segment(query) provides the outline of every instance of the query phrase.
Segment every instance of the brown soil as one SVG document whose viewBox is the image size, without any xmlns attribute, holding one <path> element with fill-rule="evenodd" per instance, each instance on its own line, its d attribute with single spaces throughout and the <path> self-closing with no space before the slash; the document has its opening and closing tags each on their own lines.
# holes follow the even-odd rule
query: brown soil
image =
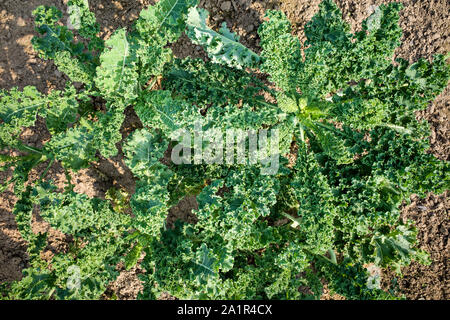
<svg viewBox="0 0 450 320">
<path fill-rule="evenodd" d="M 402 216 L 414 220 L 419 230 L 420 247 L 430 252 L 432 263 L 429 267 L 414 263 L 403 270 L 403 277 L 399 279 L 391 272 L 385 272 L 384 286 L 397 279 L 399 293 L 410 299 L 450 299 L 450 282 L 448 263 L 450 256 L 448 241 L 449 223 L 448 217 L 449 201 L 448 193 L 438 196 L 430 194 L 426 199 L 412 198 L 412 203 L 404 208 Z M 30 40 L 35 33 L 31 13 L 39 4 L 54 5 L 64 11 L 67 0 L 1 0 L 0 5 L 0 89 L 32 85 L 42 92 L 63 88 L 66 78 L 56 68 L 52 62 L 40 60 L 32 49 Z M 292 22 L 295 34 L 304 42 L 303 28 L 317 10 L 320 0 L 232 0 L 228 1 L 200 0 L 200 6 L 210 11 L 210 25 L 218 26 L 225 21 L 231 29 L 240 35 L 242 43 L 256 51 L 260 51 L 257 30 L 267 9 L 282 9 Z M 401 14 L 401 26 L 404 30 L 403 43 L 396 55 L 412 62 L 421 57 L 429 59 L 436 53 L 450 52 L 450 3 L 446 0 L 403 0 L 405 7 Z M 27 264 L 26 244 L 18 233 L 12 210 L 17 199 L 11 187 L 0 195 L 0 282 L 21 279 L 21 271 Z M 123 163 L 123 157 L 120 153 L 116 158 L 99 160 L 92 168 L 83 170 L 73 175 L 72 183 L 76 185 L 76 191 L 92 196 L 104 197 L 110 187 L 122 188 L 130 194 L 134 193 L 134 183 L 131 173 Z M 90 0 L 90 4 L 102 28 L 101 36 L 107 38 L 116 28 L 129 26 L 144 7 L 156 1 L 150 0 Z M 450 153 L 449 107 L 450 86 L 427 110 L 419 113 L 418 117 L 428 119 L 432 131 L 430 139 L 431 151 L 436 157 L 448 161 Z M 355 30 L 372 11 L 374 6 L 391 1 L 367 0 L 337 0 L 345 18 Z M 122 271 L 120 277 L 110 285 L 110 290 L 118 299 L 134 299 L 142 287 L 136 275 L 143 271 L 137 267 L 127 271 Z M 35 214 L 33 221 L 33 231 L 50 231 L 50 245 L 43 255 L 48 259 L 53 253 L 64 249 L 67 242 L 65 236 L 53 230 Z M 40 120 L 35 126 L 24 131 L 23 138 L 31 145 L 39 146 L 51 137 Z M 178 57 L 192 56 L 205 57 L 203 49 L 192 45 L 184 35 L 172 48 Z M 189 209 L 195 206 L 195 201 L 186 197 L 172 211 L 167 223 L 173 223 L 176 217 L 196 222 Z M 55 163 L 45 178 L 52 179 L 61 189 L 66 182 L 63 169 Z M 132 110 L 126 110 L 127 117 L 122 131 L 125 136 L 132 127 L 139 127 L 139 122 Z M 38 177 L 46 167 L 42 166 L 33 171 L 32 178 Z M 6 181 L 12 172 L 0 172 L 0 182 Z M 339 299 L 326 294 L 324 298 Z"/>
<path fill-rule="evenodd" d="M 417 197 L 412 197 L 412 203 L 404 208 L 402 215 L 402 219 L 410 219 L 415 222 L 418 230 L 418 239 L 420 244 L 420 248 L 428 252 L 433 263 L 429 266 L 425 266 L 415 262 L 403 269 L 403 277 L 399 277 L 394 273 L 389 271 L 384 275 L 383 284 L 385 288 L 389 287 L 403 294 L 410 299 L 421 299 L 448 300 L 450 293 L 450 272 L 449 265 L 450 249 L 448 241 L 450 226 L 450 222 L 448 218 L 450 204 L 449 191 L 439 196 L 429 194 L 424 200 Z"/>
</svg>

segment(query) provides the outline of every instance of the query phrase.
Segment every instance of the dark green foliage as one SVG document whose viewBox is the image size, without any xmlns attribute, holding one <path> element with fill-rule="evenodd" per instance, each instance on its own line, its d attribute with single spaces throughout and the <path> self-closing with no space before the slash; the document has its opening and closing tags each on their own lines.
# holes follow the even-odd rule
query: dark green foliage
<svg viewBox="0 0 450 320">
<path fill-rule="evenodd" d="M 400 300 L 400 298 L 379 289 L 369 289 L 367 285 L 368 273 L 366 269 L 360 264 L 354 263 L 349 259 L 345 259 L 338 264 L 334 264 L 322 259 L 317 261 L 315 265 L 318 273 L 328 281 L 328 287 L 331 292 L 338 294 L 349 300 Z"/>
<path fill-rule="evenodd" d="M 95 50 L 103 50 L 103 42 L 95 35 L 99 31 L 99 27 L 95 22 L 95 18 L 91 19 L 86 19 L 86 13 L 90 10 L 83 5 L 76 11 L 81 15 L 81 22 L 84 22 L 85 27 L 80 30 L 80 35 L 92 40 L 88 48 L 81 42 L 75 40 L 74 33 L 65 26 L 57 24 L 62 15 L 55 7 L 41 6 L 36 9 L 33 13 L 35 17 L 36 28 L 40 36 L 32 38 L 32 43 L 34 48 L 43 59 L 52 59 L 61 71 L 67 74 L 72 81 L 84 83 L 90 87 L 95 73 L 95 69 L 98 64 L 98 59 L 95 55 Z M 72 3 L 76 2 L 79 3 L 83 1 L 69 1 Z M 90 33 L 86 29 L 91 29 Z M 74 3 L 73 7 L 77 6 Z"/>
<path fill-rule="evenodd" d="M 265 15 L 270 19 L 268 23 L 262 24 L 258 31 L 261 38 L 261 46 L 263 49 L 261 56 L 263 58 L 263 62 L 261 66 L 261 70 L 271 75 L 271 80 L 281 89 L 287 93 L 293 93 L 297 86 L 297 70 L 302 60 L 299 39 L 294 37 L 290 33 L 291 24 L 283 13 L 279 11 L 269 11 Z"/>
<path fill-rule="evenodd" d="M 210 62 L 206 63 L 199 59 L 192 59 L 188 58 L 184 60 L 175 59 L 173 63 L 167 66 L 164 75 L 164 85 L 166 89 L 176 90 L 177 94 L 181 96 L 188 101 L 201 107 L 212 104 L 218 104 L 222 106 L 227 104 L 234 105 L 238 104 L 244 98 L 247 102 L 252 97 L 253 106 L 261 105 L 265 104 L 264 98 L 258 95 L 263 90 L 271 92 L 262 82 L 251 74 L 246 72 L 224 67 Z"/>
</svg>

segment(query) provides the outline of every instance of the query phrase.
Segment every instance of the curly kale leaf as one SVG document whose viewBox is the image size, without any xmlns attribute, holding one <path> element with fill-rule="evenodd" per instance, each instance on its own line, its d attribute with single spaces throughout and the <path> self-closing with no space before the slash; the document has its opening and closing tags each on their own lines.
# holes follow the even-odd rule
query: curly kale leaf
<svg viewBox="0 0 450 320">
<path fill-rule="evenodd" d="M 170 197 L 168 189 L 168 185 L 173 173 L 170 169 L 161 163 L 160 160 L 163 156 L 168 144 L 161 140 L 161 136 L 153 132 L 144 129 L 134 133 L 129 139 L 127 144 L 124 149 L 127 158 L 126 162 L 132 171 L 140 180 L 137 186 L 135 194 L 131 197 L 131 206 L 135 217 L 133 220 L 133 226 L 143 234 L 158 238 L 162 229 L 169 209 L 168 204 Z"/>
<path fill-rule="evenodd" d="M 85 195 L 72 192 L 64 193 L 55 192 L 54 186 L 44 184 L 35 188 L 33 195 L 36 199 L 40 207 L 40 216 L 54 228 L 65 234 L 69 234 L 75 237 L 81 237 L 86 238 L 99 236 L 105 232 L 113 234 L 120 233 L 120 227 L 131 220 L 128 216 L 118 214 L 112 210 L 108 202 L 97 199 L 90 199 Z"/>
<path fill-rule="evenodd" d="M 93 77 L 93 70 L 88 67 L 87 65 L 82 63 L 78 60 L 73 58 L 69 52 L 65 51 L 60 51 L 62 52 L 57 52 L 53 58 L 55 64 L 61 72 L 65 73 L 73 82 L 78 82 L 86 84 L 91 84 Z"/>
<path fill-rule="evenodd" d="M 105 43 L 106 48 L 100 57 L 101 64 L 97 69 L 95 80 L 96 85 L 104 97 L 119 107 L 124 108 L 136 99 L 138 95 L 137 78 L 138 80 L 137 62 L 137 58 L 128 39 L 127 31 L 124 29 L 120 29 L 113 34 Z"/>
<path fill-rule="evenodd" d="M 16 147 L 18 143 L 18 137 L 24 127 L 29 127 L 35 124 L 37 114 L 46 112 L 47 99 L 40 94 L 35 87 L 26 86 L 21 92 L 16 88 L 14 88 L 8 92 L 3 90 L 0 91 L 0 118 L 2 122 L 0 132 L 0 146 L 3 148 L 7 146 Z"/>
<path fill-rule="evenodd" d="M 82 42 L 76 42 L 74 39 L 74 34 L 65 26 L 58 25 L 57 22 L 62 16 L 61 12 L 54 7 L 43 6 L 39 6 L 33 13 L 38 32 L 41 36 L 33 37 L 32 41 L 33 47 L 44 60 L 52 59 L 60 70 L 68 75 L 72 81 L 84 83 L 88 85 L 92 84 L 95 73 L 95 69 L 98 63 L 97 59 L 93 52 L 95 49 L 99 50 L 103 48 L 102 41 L 98 38 L 90 43 L 98 42 L 96 45 L 91 45 L 87 48 Z"/>
<path fill-rule="evenodd" d="M 154 172 L 153 178 L 149 180 L 150 185 L 147 182 L 138 184 L 135 194 L 131 197 L 131 206 L 135 217 L 133 220 L 132 226 L 143 234 L 156 239 L 160 237 L 161 232 L 164 228 L 167 215 L 169 209 L 167 205 L 170 199 L 170 196 L 167 189 L 167 185 L 172 175 L 171 170 L 167 170 L 163 171 Z"/>
<path fill-rule="evenodd" d="M 201 121 L 200 109 L 180 99 L 173 99 L 170 91 L 162 90 L 147 92 L 135 107 L 135 110 L 143 124 L 150 127 L 161 129 L 163 133 L 168 137 L 170 137 L 180 129 L 185 129 L 191 127 L 193 127 L 195 120 Z"/>
<path fill-rule="evenodd" d="M 156 132 L 144 129 L 137 131 L 136 130 L 129 139 L 126 145 L 123 147 L 126 158 L 125 162 L 135 176 L 141 179 L 151 178 L 153 174 L 164 166 L 159 160 L 163 158 L 168 146 L 168 142 L 164 141 L 162 136 Z"/>
<path fill-rule="evenodd" d="M 403 192 L 406 199 L 412 193 L 416 193 L 423 196 L 430 191 L 438 193 L 442 192 L 449 188 L 450 184 L 449 166 L 448 162 L 441 161 L 431 154 L 426 152 L 429 148 L 429 141 L 417 138 L 409 134 L 402 134 L 386 128 L 381 128 L 371 132 L 371 140 L 368 144 L 367 148 L 370 153 L 360 160 L 365 166 L 370 167 L 373 173 L 379 175 L 383 175 L 400 187 L 399 191 Z"/>
<path fill-rule="evenodd" d="M 123 113 L 119 112 L 110 112 L 104 113 L 98 112 L 96 122 L 90 122 L 82 118 L 78 125 L 56 135 L 45 145 L 44 152 L 53 158 L 62 162 L 63 165 L 75 170 L 87 167 L 89 163 L 96 160 L 96 152 L 99 151 L 102 156 L 108 158 L 116 155 L 118 151 L 116 145 L 122 138 L 120 131 L 121 125 L 125 117 Z"/>
<path fill-rule="evenodd" d="M 308 121 L 304 121 L 307 131 L 313 143 L 320 146 L 321 152 L 317 150 L 317 153 L 321 153 L 336 161 L 339 165 L 352 163 L 354 161 L 354 157 L 348 145 L 351 140 L 345 131 L 342 131 L 334 127 L 333 124 L 327 123 Z"/>
<path fill-rule="evenodd" d="M 168 65 L 163 73 L 165 89 L 175 91 L 178 95 L 191 102 L 202 107 L 212 104 L 223 105 L 227 104 L 236 105 L 243 101 L 250 103 L 254 106 L 258 106 L 267 104 L 259 93 L 263 91 L 270 92 L 272 91 L 258 79 L 254 76 L 244 71 L 233 69 L 220 65 L 209 62 L 205 62 L 200 59 L 187 58 L 183 60 L 175 59 L 172 64 Z"/>
<path fill-rule="evenodd" d="M 308 152 L 305 144 L 299 142 L 296 164 L 294 168 L 294 175 L 290 183 L 290 187 L 297 202 L 294 208 L 299 218 L 294 219 L 295 225 L 299 227 L 300 236 L 303 241 L 302 247 L 315 253 L 322 254 L 327 250 L 333 247 L 334 222 L 337 213 L 332 202 L 333 198 L 332 188 L 329 185 L 326 177 L 312 154 Z"/>
<path fill-rule="evenodd" d="M 326 41 L 327 42 L 339 43 L 348 41 L 350 37 L 350 26 L 343 21 L 341 11 L 333 0 L 323 0 L 319 6 L 319 10 L 312 19 L 305 27 L 305 32 L 307 39 L 306 46 L 315 44 Z"/>
<path fill-rule="evenodd" d="M 389 111 L 388 104 L 376 98 L 372 99 L 355 98 L 349 101 L 344 101 L 341 103 L 334 103 L 330 111 L 330 112 L 338 122 L 344 123 L 355 130 L 368 130 L 376 127 L 385 124 L 388 118 Z"/>
<path fill-rule="evenodd" d="M 387 234 L 376 234 L 372 239 L 371 245 L 375 247 L 375 254 L 374 252 L 375 259 L 374 261 L 376 265 L 385 267 L 390 266 L 394 267 L 397 273 L 401 273 L 401 266 L 410 264 L 412 259 L 413 259 L 423 264 L 429 264 L 428 256 L 425 252 L 418 250 L 414 247 L 416 244 L 417 231 L 413 226 L 401 225 L 397 229 Z"/>
<path fill-rule="evenodd" d="M 102 50 L 104 47 L 104 41 L 96 35 L 100 32 L 100 25 L 96 22 L 96 18 L 94 13 L 89 10 L 89 4 L 88 0 L 70 0 L 68 3 L 69 20 L 73 28 L 76 29 L 81 36 L 89 40 L 88 49 L 91 50 Z"/>
<path fill-rule="evenodd" d="M 166 45 L 169 42 L 174 42 L 179 38 L 186 27 L 186 20 L 188 11 L 190 7 L 194 7 L 198 1 L 196 0 L 161 0 L 156 5 L 150 6 L 141 12 L 139 19 L 135 23 L 135 29 L 143 39 L 149 39 L 149 45 L 151 45 L 155 42 L 162 46 Z"/>
<path fill-rule="evenodd" d="M 267 11 L 266 16 L 269 20 L 261 25 L 258 31 L 261 38 L 261 46 L 263 50 L 261 54 L 262 61 L 261 70 L 270 74 L 271 80 L 281 89 L 287 93 L 294 93 L 297 87 L 298 76 L 297 71 L 302 60 L 300 43 L 298 39 L 290 34 L 291 25 L 286 16 L 281 11 Z"/>
<path fill-rule="evenodd" d="M 337 265 L 318 259 L 315 263 L 316 272 L 318 273 L 317 276 L 324 277 L 327 281 L 328 287 L 332 294 L 338 294 L 350 300 L 401 300 L 397 297 L 380 289 L 371 288 L 367 284 L 369 280 L 369 275 L 367 270 L 360 263 L 355 263 L 347 258 Z"/>
<path fill-rule="evenodd" d="M 22 143 L 20 139 L 20 135 L 23 129 L 34 125 L 38 115 L 45 119 L 47 127 L 51 134 L 56 134 L 65 131 L 71 123 L 75 122 L 79 107 L 76 92 L 73 87 L 68 86 L 65 91 L 52 91 L 48 96 L 44 96 L 33 87 L 27 86 L 20 92 L 16 87 L 8 92 L 4 91 L 0 91 L 0 118 L 3 122 L 0 129 L 0 146 L 14 149 L 18 149 L 22 151 L 34 153 L 39 151 Z"/>
<path fill-rule="evenodd" d="M 186 21 L 189 8 L 197 4 L 198 0 L 162 0 L 142 11 L 139 18 L 134 25 L 133 38 L 136 45 L 136 55 L 139 60 L 139 84 L 146 85 L 150 78 L 161 74 L 165 64 L 172 59 L 172 53 L 171 49 L 166 47 L 168 43 L 174 42 L 179 38 L 186 27 Z"/>
<path fill-rule="evenodd" d="M 323 97 L 328 93 L 347 88 L 350 82 L 358 82 L 362 79 L 371 79 L 375 77 L 376 73 L 388 68 L 390 64 L 389 58 L 393 55 L 395 48 L 399 46 L 402 33 L 398 23 L 399 18 L 398 11 L 402 8 L 401 4 L 394 3 L 380 6 L 373 15 L 363 22 L 363 30 L 355 34 L 349 33 L 349 26 L 342 21 L 340 9 L 330 0 L 322 1 L 319 12 L 305 27 L 305 32 L 308 39 L 305 44 L 306 48 L 304 52 L 306 58 L 297 70 L 298 84 L 302 91 L 311 95 Z M 378 27 L 373 26 L 375 20 L 379 20 Z"/>
<path fill-rule="evenodd" d="M 71 192 L 63 194 L 55 192 L 55 187 L 48 185 L 41 185 L 36 188 L 29 199 L 40 205 L 41 216 L 53 227 L 68 235 L 73 236 L 73 243 L 68 251 L 57 253 L 47 262 L 41 259 L 38 252 L 45 247 L 46 241 L 40 236 L 36 236 L 32 248 L 38 254 L 33 255 L 32 267 L 24 270 L 24 276 L 21 281 L 13 283 L 9 294 L 11 299 L 98 299 L 104 293 L 109 282 L 115 279 L 119 275 L 115 268 L 126 248 L 124 237 L 129 227 L 130 220 L 128 216 L 115 213 L 107 202 L 96 199 L 89 199 L 85 196 Z"/>
<path fill-rule="evenodd" d="M 228 29 L 224 22 L 218 33 L 208 27 L 206 21 L 208 17 L 208 13 L 206 10 L 197 8 L 190 8 L 187 20 L 187 34 L 193 43 L 199 45 L 204 46 L 213 63 L 222 64 L 239 69 L 246 67 L 253 67 L 257 66 L 260 59 L 258 55 L 246 47 L 239 43 L 239 37 Z"/>
</svg>

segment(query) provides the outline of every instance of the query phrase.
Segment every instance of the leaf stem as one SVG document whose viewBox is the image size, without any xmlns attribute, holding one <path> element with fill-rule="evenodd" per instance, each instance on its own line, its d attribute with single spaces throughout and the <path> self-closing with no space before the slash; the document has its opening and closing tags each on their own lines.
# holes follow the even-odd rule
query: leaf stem
<svg viewBox="0 0 450 320">
<path fill-rule="evenodd" d="M 296 218 L 292 216 L 291 215 L 284 212 L 281 212 L 281 214 L 295 223 L 299 224 L 299 225 L 301 224 L 301 220 L 300 218 Z"/>
<path fill-rule="evenodd" d="M 386 127 L 402 133 L 411 134 L 412 132 L 411 130 L 404 127 L 392 124 L 386 123 L 388 124 L 379 124 L 378 126 L 382 127 Z"/>
<path fill-rule="evenodd" d="M 17 147 L 19 150 L 32 152 L 33 153 L 42 155 L 43 154 L 42 150 L 41 150 L 28 146 L 21 142 L 19 142 L 19 145 Z"/>
<path fill-rule="evenodd" d="M 55 160 L 53 157 L 52 160 L 51 158 L 47 167 L 44 171 L 40 176 L 39 181 L 40 182 L 44 179 L 50 168 L 52 166 L 55 161 Z"/>
</svg>

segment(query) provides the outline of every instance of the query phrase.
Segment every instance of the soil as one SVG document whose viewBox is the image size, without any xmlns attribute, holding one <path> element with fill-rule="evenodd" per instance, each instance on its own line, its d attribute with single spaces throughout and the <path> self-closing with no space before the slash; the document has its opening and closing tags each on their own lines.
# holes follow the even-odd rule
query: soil
<svg viewBox="0 0 450 320">
<path fill-rule="evenodd" d="M 432 262 L 430 266 L 425 266 L 415 262 L 402 270 L 404 277 L 398 277 L 394 272 L 388 271 L 384 274 L 382 286 L 396 290 L 410 299 L 421 299 L 448 300 L 450 292 L 450 266 L 449 262 L 450 250 L 448 239 L 450 228 L 450 222 L 448 218 L 450 204 L 449 191 L 439 196 L 429 194 L 424 200 L 416 196 L 412 196 L 412 203 L 404 208 L 402 214 L 403 219 L 410 219 L 414 221 L 418 230 L 418 239 L 421 249 L 426 251 L 430 254 L 430 258 Z"/>
<path fill-rule="evenodd" d="M 383 274 L 383 287 L 396 290 L 409 299 L 440 299 L 445 300 L 450 298 L 450 270 L 448 265 L 450 250 L 448 242 L 449 224 L 449 192 L 442 195 L 429 194 L 424 200 L 412 195 L 410 205 L 403 207 L 402 218 L 414 220 L 419 231 L 418 239 L 420 247 L 430 253 L 432 264 L 425 266 L 414 263 L 403 269 L 403 276 L 399 277 L 387 269 Z M 32 49 L 31 39 L 35 33 L 31 12 L 39 5 L 53 5 L 65 12 L 67 0 L 0 0 L 0 89 L 7 89 L 32 85 L 42 92 L 63 88 L 67 78 L 59 72 L 52 61 L 42 61 Z M 241 36 L 241 42 L 255 51 L 260 52 L 257 30 L 267 9 L 282 9 L 293 24 L 293 32 L 304 42 L 303 28 L 317 10 L 320 0 L 233 0 L 227 1 L 201 0 L 199 5 L 210 12 L 209 23 L 215 28 L 225 21 L 232 31 Z M 396 51 L 396 56 L 413 62 L 422 57 L 430 60 L 435 53 L 446 53 L 450 51 L 450 3 L 446 0 L 404 0 L 400 23 L 404 32 L 402 46 Z M 28 263 L 26 244 L 18 232 L 12 210 L 17 199 L 11 187 L 0 195 L 0 283 L 20 279 L 22 270 Z M 76 186 L 75 191 L 98 197 L 104 197 L 107 190 L 112 187 L 120 188 L 132 195 L 135 187 L 132 175 L 124 164 L 123 156 L 120 151 L 118 156 L 108 159 L 101 159 L 90 168 L 74 173 L 72 183 Z M 89 0 L 90 5 L 101 26 L 101 37 L 108 38 L 115 29 L 130 26 L 144 7 L 156 1 L 150 0 Z M 423 118 L 429 122 L 431 130 L 430 151 L 438 158 L 448 161 L 450 156 L 450 85 L 427 109 L 417 114 L 418 119 Z M 360 29 L 361 21 L 370 15 L 376 5 L 391 1 L 367 0 L 335 0 L 343 12 L 344 19 L 356 30 Z M 142 270 L 137 267 L 127 271 L 122 271 L 120 277 L 109 286 L 107 297 L 113 295 L 119 299 L 135 299 L 142 287 L 137 276 Z M 50 231 L 49 245 L 42 255 L 49 259 L 54 253 L 64 249 L 68 241 L 64 235 L 50 228 L 36 213 L 33 219 L 33 231 Z M 51 137 L 39 119 L 34 126 L 24 131 L 22 137 L 28 144 L 38 147 Z M 167 223 L 172 224 L 177 217 L 195 223 L 195 218 L 189 209 L 196 206 L 195 199 L 185 198 L 171 212 Z M 191 43 L 184 35 L 172 48 L 177 57 L 193 56 L 206 57 L 203 49 Z M 55 163 L 45 177 L 54 181 L 62 189 L 66 182 L 63 170 L 59 164 Z M 133 128 L 139 127 L 139 121 L 131 108 L 127 109 L 125 122 L 122 128 L 124 136 Z M 31 179 L 38 177 L 46 169 L 44 164 L 33 171 Z M 11 171 L 0 172 L 0 183 L 9 178 Z M 323 299 L 339 299 L 342 297 L 329 295 L 328 291 L 324 293 Z M 168 295 L 162 299 L 174 299 Z"/>
</svg>

